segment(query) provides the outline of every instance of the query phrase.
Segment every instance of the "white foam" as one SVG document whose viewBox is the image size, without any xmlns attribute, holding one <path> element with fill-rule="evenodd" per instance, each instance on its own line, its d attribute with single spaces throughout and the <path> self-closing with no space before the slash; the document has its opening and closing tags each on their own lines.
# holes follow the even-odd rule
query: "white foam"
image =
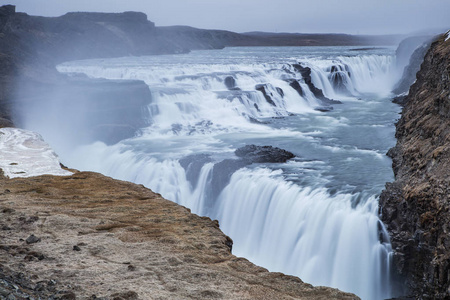
<svg viewBox="0 0 450 300">
<path fill-rule="evenodd" d="M 51 175 L 58 175 L 63 176 L 72 174 L 71 172 L 61 169 L 58 157 L 51 147 L 47 144 L 39 134 L 31 131 L 14 128 L 2 128 L 0 131 L 0 167 L 3 171 L 5 176 L 10 178 L 21 177 L 29 177 L 42 175 L 46 174 Z"/>
</svg>

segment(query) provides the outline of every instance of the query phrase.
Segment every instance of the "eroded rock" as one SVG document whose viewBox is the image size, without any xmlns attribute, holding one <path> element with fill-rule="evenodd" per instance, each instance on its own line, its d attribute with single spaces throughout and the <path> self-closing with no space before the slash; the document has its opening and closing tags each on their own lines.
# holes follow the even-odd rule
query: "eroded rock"
<svg viewBox="0 0 450 300">
<path fill-rule="evenodd" d="M 397 145 L 387 153 L 392 157 L 395 182 L 387 185 L 380 197 L 380 217 L 387 226 L 394 251 L 394 266 L 399 275 L 401 285 L 406 289 L 400 292 L 418 299 L 447 299 L 450 291 L 450 227 L 450 75 L 450 41 L 446 41 L 444 36 L 432 44 L 424 59 L 420 70 L 417 74 L 417 81 L 412 85 L 406 98 L 402 116 L 396 126 Z"/>
</svg>

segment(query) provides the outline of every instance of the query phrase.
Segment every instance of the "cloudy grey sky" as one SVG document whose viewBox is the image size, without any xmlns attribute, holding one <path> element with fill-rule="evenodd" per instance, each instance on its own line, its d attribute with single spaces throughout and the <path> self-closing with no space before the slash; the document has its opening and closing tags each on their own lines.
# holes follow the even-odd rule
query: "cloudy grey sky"
<svg viewBox="0 0 450 300">
<path fill-rule="evenodd" d="M 335 33 L 370 34 L 409 33 L 429 28 L 450 28 L 450 0 L 93 0 L 92 0 L 4 0 L 0 2 L 17 5 L 17 11 L 25 12 L 32 15 L 58 16 L 70 11 L 98 11 L 107 12 L 140 11 L 145 12 L 150 20 L 155 22 L 157 26 L 176 25 L 187 25 L 200 28 L 213 29 L 224 29 L 238 32 L 255 31 L 320 33 L 330 32 Z"/>
</svg>

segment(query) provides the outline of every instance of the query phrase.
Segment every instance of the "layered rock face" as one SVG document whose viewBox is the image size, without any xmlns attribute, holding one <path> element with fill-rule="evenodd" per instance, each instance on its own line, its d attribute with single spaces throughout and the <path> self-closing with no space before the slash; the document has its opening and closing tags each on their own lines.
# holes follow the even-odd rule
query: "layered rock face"
<svg viewBox="0 0 450 300">
<path fill-rule="evenodd" d="M 417 81 L 411 86 L 401 118 L 398 123 L 396 133 L 397 145 L 387 153 L 392 157 L 396 182 L 388 183 L 380 198 L 381 218 L 388 228 L 395 253 L 394 261 L 395 269 L 400 275 L 401 280 L 408 290 L 403 292 L 417 298 L 430 299 L 448 299 L 450 295 L 450 40 L 443 36 L 431 45 L 417 74 Z"/>
</svg>

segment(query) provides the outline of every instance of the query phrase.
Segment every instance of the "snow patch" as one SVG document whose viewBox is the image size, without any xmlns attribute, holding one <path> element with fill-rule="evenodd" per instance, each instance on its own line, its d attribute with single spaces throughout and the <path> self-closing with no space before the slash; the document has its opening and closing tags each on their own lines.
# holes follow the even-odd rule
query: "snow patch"
<svg viewBox="0 0 450 300">
<path fill-rule="evenodd" d="M 446 33 L 446 37 L 445 41 L 449 40 L 450 38 L 450 31 L 449 29 Z"/>
<path fill-rule="evenodd" d="M 3 171 L 5 176 L 10 178 L 39 176 L 44 174 L 65 176 L 73 174 L 71 172 L 61 169 L 58 157 L 51 147 L 47 144 L 39 134 L 31 131 L 14 128 L 2 128 L 0 131 L 0 167 Z"/>
</svg>

